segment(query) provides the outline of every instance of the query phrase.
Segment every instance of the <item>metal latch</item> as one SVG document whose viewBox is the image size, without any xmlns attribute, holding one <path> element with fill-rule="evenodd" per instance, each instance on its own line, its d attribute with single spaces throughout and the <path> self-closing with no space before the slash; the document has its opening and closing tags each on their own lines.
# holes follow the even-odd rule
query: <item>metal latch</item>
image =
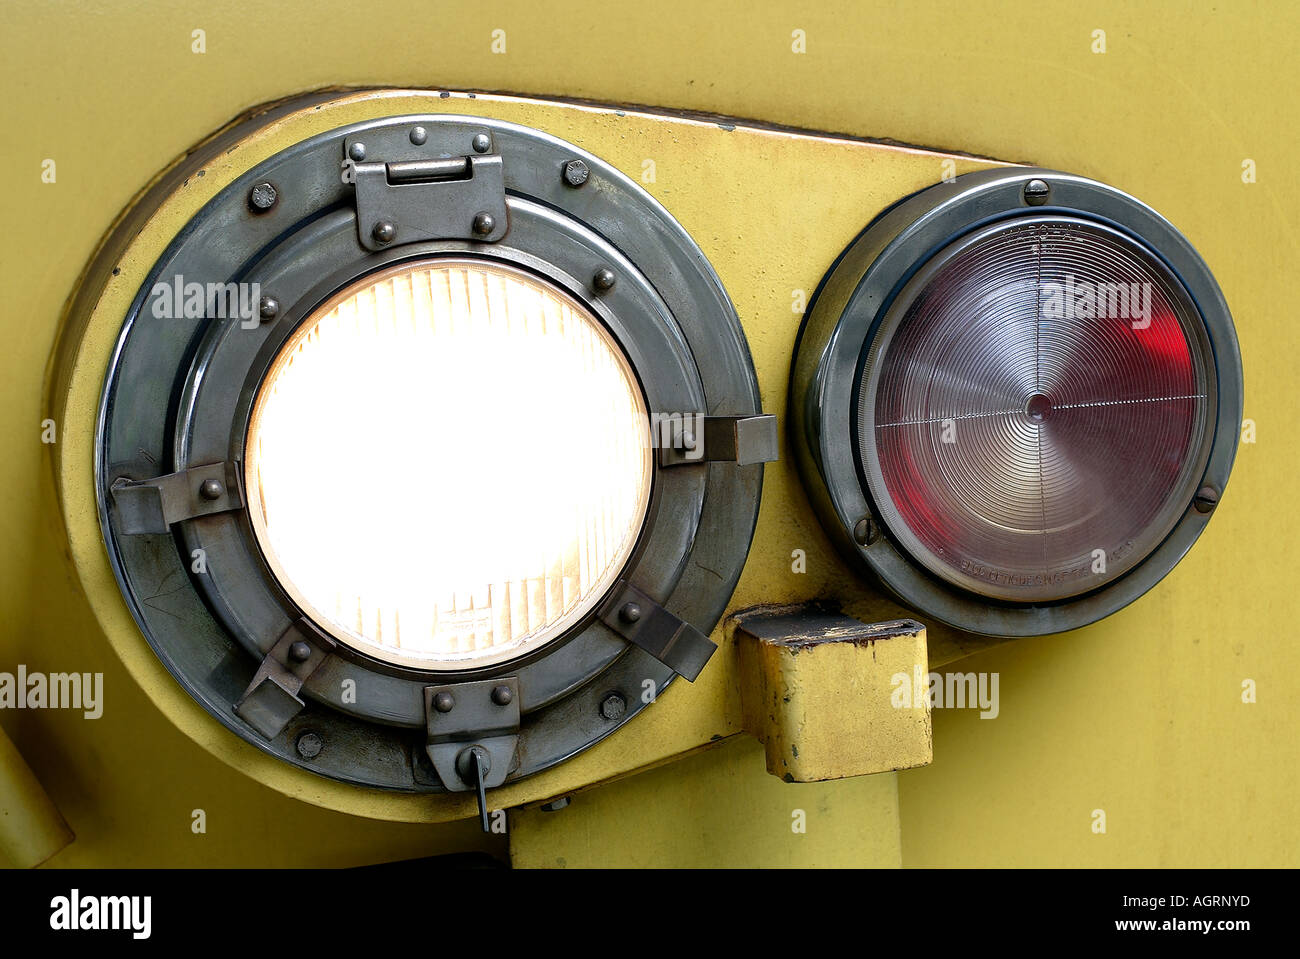
<svg viewBox="0 0 1300 959">
<path fill-rule="evenodd" d="M 690 624 L 678 618 L 636 587 L 624 581 L 618 584 L 600 613 L 601 620 L 626 640 L 638 646 L 692 683 L 717 648 L 707 636 Z"/>
<path fill-rule="evenodd" d="M 507 678 L 424 687 L 427 735 L 426 752 L 445 788 L 457 792 L 472 791 L 476 793 L 483 831 L 490 831 L 485 789 L 501 785 L 515 765 L 521 717 L 518 678 Z"/>
<path fill-rule="evenodd" d="M 660 465 L 666 467 L 705 462 L 731 462 L 741 466 L 775 461 L 780 457 L 776 416 L 769 414 L 734 416 L 707 416 L 696 414 L 672 419 L 669 424 L 671 433 L 660 442 Z"/>
<path fill-rule="evenodd" d="M 439 151 L 427 139 L 416 146 L 401 129 L 370 131 L 364 137 L 346 138 L 344 145 L 344 180 L 355 186 L 358 236 L 363 246 L 373 252 L 402 244 L 429 240 L 464 239 L 493 243 L 503 238 L 509 228 L 502 159 L 499 154 L 467 155 Z"/>
<path fill-rule="evenodd" d="M 322 664 L 337 644 L 317 629 L 308 620 L 300 619 L 286 630 L 267 653 L 241 698 L 234 706 L 234 712 L 268 740 L 274 739 L 307 704 L 297 695 L 303 685 Z"/>
<path fill-rule="evenodd" d="M 118 478 L 110 487 L 121 533 L 129 535 L 169 532 L 170 525 L 179 521 L 240 508 L 244 505 L 239 490 L 237 465 L 233 463 L 224 462 L 192 467 L 183 471 L 140 481 Z"/>
</svg>

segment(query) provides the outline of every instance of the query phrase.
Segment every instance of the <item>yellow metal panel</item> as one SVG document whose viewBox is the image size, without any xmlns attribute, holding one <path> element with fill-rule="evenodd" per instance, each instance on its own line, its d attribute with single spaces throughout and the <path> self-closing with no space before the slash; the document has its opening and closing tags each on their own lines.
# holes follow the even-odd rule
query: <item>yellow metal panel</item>
<svg viewBox="0 0 1300 959">
<path fill-rule="evenodd" d="M 828 783 L 785 783 L 765 773 L 762 746 L 743 736 L 673 764 L 575 795 L 568 807 L 550 813 L 533 806 L 510 814 L 510 850 L 512 865 L 518 868 L 888 866 L 900 866 L 896 773 L 887 773 Z"/>
<path fill-rule="evenodd" d="M 74 837 L 67 824 L 8 737 L 0 729 L 0 866 L 27 868 L 41 864 L 70 843 Z"/>
<path fill-rule="evenodd" d="M 911 621 L 868 625 L 842 616 L 828 617 L 789 607 L 748 612 L 733 618 L 745 727 L 764 744 L 768 772 L 788 782 L 818 782 L 927 765 L 932 759 L 931 726 L 928 696 L 911 694 L 926 687 L 913 679 L 927 675 L 926 629 Z"/>
<path fill-rule="evenodd" d="M 1064 3 L 822 4 L 811 10 L 764 3 L 637 3 L 559 16 L 539 5 L 390 3 L 360 24 L 353 5 L 123 1 L 104 11 L 76 5 L 0 5 L 0 75 L 5 87 L 5 234 L 1 236 L 0 485 L 8 505 L 0 515 L 0 666 L 104 671 L 107 705 L 100 721 L 49 711 L 0 715 L 80 837 L 55 863 L 347 863 L 449 851 L 477 842 L 472 825 L 415 826 L 350 819 L 279 796 L 195 749 L 144 696 L 112 653 L 70 569 L 39 430 L 47 411 L 40 384 L 61 306 L 107 225 L 154 172 L 247 106 L 331 84 L 450 85 L 687 107 L 1027 160 L 1100 178 L 1140 196 L 1182 228 L 1214 269 L 1236 318 L 1246 374 L 1246 415 L 1258 425 L 1258 442 L 1243 446 L 1231 484 L 1206 534 L 1172 576 L 1128 610 L 1073 635 L 1015 643 L 962 666 L 1002 672 L 1001 721 L 938 710 L 935 765 L 901 775 L 907 861 L 1163 863 L 1296 862 L 1300 748 L 1294 735 L 1300 648 L 1282 639 L 1298 617 L 1289 545 L 1300 539 L 1294 442 L 1300 428 L 1293 378 L 1300 333 L 1291 315 L 1300 186 L 1289 171 L 1300 146 L 1291 98 L 1300 10 L 1294 4 Z M 630 117 L 551 126 L 639 177 L 644 159 L 657 159 L 657 182 L 647 186 L 696 236 L 735 298 L 750 340 L 767 409 L 782 412 L 796 317 L 789 312 L 792 289 L 811 290 L 833 257 L 889 196 L 938 179 L 928 166 L 895 176 L 873 164 L 833 171 L 801 159 L 773 144 L 738 178 L 736 137 L 669 154 L 677 134 Z M 758 538 L 734 605 L 840 595 L 849 613 L 867 621 L 898 615 L 834 560 L 786 465 L 769 468 Z M 725 661 L 717 662 L 699 687 L 673 686 L 660 705 L 683 699 L 685 709 L 647 711 L 635 742 L 617 737 L 573 761 L 574 778 L 587 780 L 673 750 L 673 743 L 737 730 Z M 984 644 L 931 628 L 932 665 Z M 193 836 L 188 814 L 202 804 L 222 831 Z M 1090 832 L 1091 810 L 1109 809 L 1109 834 Z M 57 160 L 57 183 L 40 182 L 43 159 Z M 807 574 L 791 572 L 793 549 L 807 550 Z M 1258 684 L 1258 703 L 1240 702 L 1244 680 Z M 193 30 L 206 30 L 206 54 L 192 53 Z M 806 31 L 807 53 L 791 51 L 793 30 Z M 506 53 L 491 53 L 495 29 L 506 30 Z M 1258 182 L 1242 183 L 1244 160 L 1255 161 Z M 1106 53 L 1094 53 L 1096 30 L 1106 31 Z"/>
</svg>

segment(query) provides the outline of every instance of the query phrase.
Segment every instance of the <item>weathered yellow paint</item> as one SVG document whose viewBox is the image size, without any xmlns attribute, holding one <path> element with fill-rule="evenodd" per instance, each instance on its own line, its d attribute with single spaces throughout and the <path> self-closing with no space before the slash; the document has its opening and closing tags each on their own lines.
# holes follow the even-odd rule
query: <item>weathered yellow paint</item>
<svg viewBox="0 0 1300 959">
<path fill-rule="evenodd" d="M 351 817 L 281 796 L 193 746 L 151 702 L 116 657 L 71 570 L 39 427 L 50 411 L 41 385 L 61 307 L 107 226 L 153 173 L 251 105 L 327 85 L 456 86 L 703 110 L 1030 161 L 1099 178 L 1131 192 L 1171 218 L 1208 260 L 1236 317 L 1246 375 L 1246 416 L 1256 424 L 1258 442 L 1242 446 L 1228 492 L 1201 542 L 1152 594 L 1106 621 L 1065 636 L 1017 642 L 961 664 L 1002 673 L 1002 709 L 996 722 L 962 711 L 935 711 L 935 764 L 900 774 L 905 863 L 1290 864 L 1300 846 L 1300 743 L 1294 735 L 1300 650 L 1289 638 L 1300 604 L 1291 581 L 1291 545 L 1300 539 L 1294 440 L 1300 429 L 1293 374 L 1300 332 L 1291 315 L 1300 185 L 1288 172 L 1300 146 L 1291 98 L 1300 10 L 1288 3 L 1189 5 L 1180 2 L 825 4 L 806 10 L 753 2 L 603 5 L 599 16 L 567 17 L 535 3 L 466 4 L 430 12 L 426 3 L 396 1 L 363 22 L 340 0 L 302 4 L 121 1 L 109 9 L 34 4 L 0 5 L 0 76 L 5 86 L 4 235 L 0 237 L 0 485 L 7 505 L 0 515 L 0 668 L 102 670 L 108 703 L 99 721 L 57 711 L 0 712 L 0 718 L 80 837 L 54 864 L 352 864 L 494 846 L 470 821 L 432 827 Z M 929 168 L 891 175 L 878 161 L 828 171 L 832 139 L 796 156 L 774 140 L 737 176 L 747 137 L 647 124 L 635 116 L 544 121 L 639 178 L 645 158 L 657 161 L 652 191 L 699 240 L 735 300 L 751 343 L 766 409 L 782 413 L 797 316 L 790 312 L 792 289 L 811 291 L 831 260 L 889 196 L 939 179 Z M 868 622 L 901 615 L 833 557 L 794 475 L 782 464 L 768 468 L 758 536 L 733 606 L 838 596 L 849 614 Z M 636 724 L 570 763 L 574 780 L 591 781 L 740 727 L 728 661 L 719 655 L 695 687 L 676 683 Z M 984 645 L 928 625 L 932 667 Z M 718 862 L 740 862 L 747 840 L 733 821 L 713 821 Z M 617 859 L 639 831 L 614 818 L 600 831 Z M 892 776 L 823 784 L 830 797 Z M 722 760 L 709 751 L 680 771 L 696 777 Z M 1109 834 L 1090 832 L 1091 810 L 1108 810 Z M 207 836 L 189 831 L 194 808 L 208 811 Z M 696 813 L 677 810 L 679 835 L 691 836 Z M 491 53 L 491 30 L 507 31 L 507 53 Z M 41 182 L 42 160 L 57 161 L 57 183 Z M 191 53 L 192 30 L 206 30 L 206 54 Z M 791 52 L 792 30 L 806 31 L 807 54 Z M 1241 703 L 1241 684 L 1254 680 L 1259 702 Z M 791 570 L 792 550 L 806 551 L 807 573 Z M 1257 183 L 1242 183 L 1245 160 L 1255 161 Z M 1106 30 L 1107 52 L 1093 53 L 1095 30 Z M 678 766 L 608 787 L 620 791 Z"/>
<path fill-rule="evenodd" d="M 43 863 L 71 842 L 74 837 L 67 824 L 7 735 L 0 729 L 0 866 L 27 868 Z"/>
<path fill-rule="evenodd" d="M 834 782 L 785 784 L 765 772 L 762 747 L 749 737 L 740 737 L 678 762 L 573 796 L 570 806 L 552 813 L 533 806 L 510 813 L 510 853 L 513 866 L 520 868 L 674 867 L 679 868 L 738 867 L 900 866 L 897 773 L 887 773 Z"/>
<path fill-rule="evenodd" d="M 914 687 L 925 690 L 925 683 L 913 681 L 928 674 L 926 630 L 910 621 L 868 625 L 839 615 L 832 622 L 818 617 L 814 626 L 807 611 L 785 607 L 744 612 L 733 619 L 745 728 L 764 744 L 767 772 L 787 782 L 816 782 L 904 769 L 928 764 L 932 758 L 931 725 L 928 696 L 913 696 Z"/>
</svg>

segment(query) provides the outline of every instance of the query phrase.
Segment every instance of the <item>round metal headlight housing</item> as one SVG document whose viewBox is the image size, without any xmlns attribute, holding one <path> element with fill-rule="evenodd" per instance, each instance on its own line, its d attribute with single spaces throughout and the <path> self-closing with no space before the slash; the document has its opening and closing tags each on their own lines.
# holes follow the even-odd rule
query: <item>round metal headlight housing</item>
<svg viewBox="0 0 1300 959">
<path fill-rule="evenodd" d="M 1202 260 L 1169 223 L 1127 195 L 1092 181 L 1044 170 L 996 170 L 964 176 L 908 198 L 886 212 L 857 239 L 822 283 L 803 329 L 792 382 L 792 416 L 800 462 L 823 521 L 846 554 L 917 611 L 973 632 L 1010 637 L 1055 632 L 1089 623 L 1133 601 L 1172 569 L 1202 530 L 1228 479 L 1241 417 L 1241 369 L 1235 333 L 1223 298 Z"/>
<path fill-rule="evenodd" d="M 773 418 L 760 415 L 755 375 L 733 306 L 698 246 L 655 200 L 603 160 L 542 132 L 498 120 L 425 114 L 362 121 L 313 135 L 255 164 L 196 212 L 148 274 L 123 325 L 105 379 L 95 448 L 99 516 L 114 573 L 144 637 L 182 686 L 227 727 L 279 759 L 348 783 L 414 792 L 481 790 L 546 769 L 593 744 L 642 711 L 677 674 L 693 680 L 715 648 L 707 638 L 730 598 L 754 533 L 763 462 L 774 445 Z M 192 170 L 237 145 L 238 129 L 208 143 L 186 161 Z M 166 179 L 139 203 L 124 232 L 178 186 Z"/>
</svg>

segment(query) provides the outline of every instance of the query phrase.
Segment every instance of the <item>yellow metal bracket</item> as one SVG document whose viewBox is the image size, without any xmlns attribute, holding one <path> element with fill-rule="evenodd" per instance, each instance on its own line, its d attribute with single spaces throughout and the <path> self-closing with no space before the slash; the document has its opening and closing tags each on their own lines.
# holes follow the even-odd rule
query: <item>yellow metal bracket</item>
<svg viewBox="0 0 1300 959">
<path fill-rule="evenodd" d="M 789 782 L 816 782 L 928 765 L 933 760 L 931 720 L 927 697 L 895 696 L 900 684 L 910 684 L 917 670 L 927 672 L 926 627 L 909 619 L 870 625 L 819 607 L 769 607 L 744 612 L 734 617 L 745 728 L 765 745 L 767 771 Z"/>
</svg>

